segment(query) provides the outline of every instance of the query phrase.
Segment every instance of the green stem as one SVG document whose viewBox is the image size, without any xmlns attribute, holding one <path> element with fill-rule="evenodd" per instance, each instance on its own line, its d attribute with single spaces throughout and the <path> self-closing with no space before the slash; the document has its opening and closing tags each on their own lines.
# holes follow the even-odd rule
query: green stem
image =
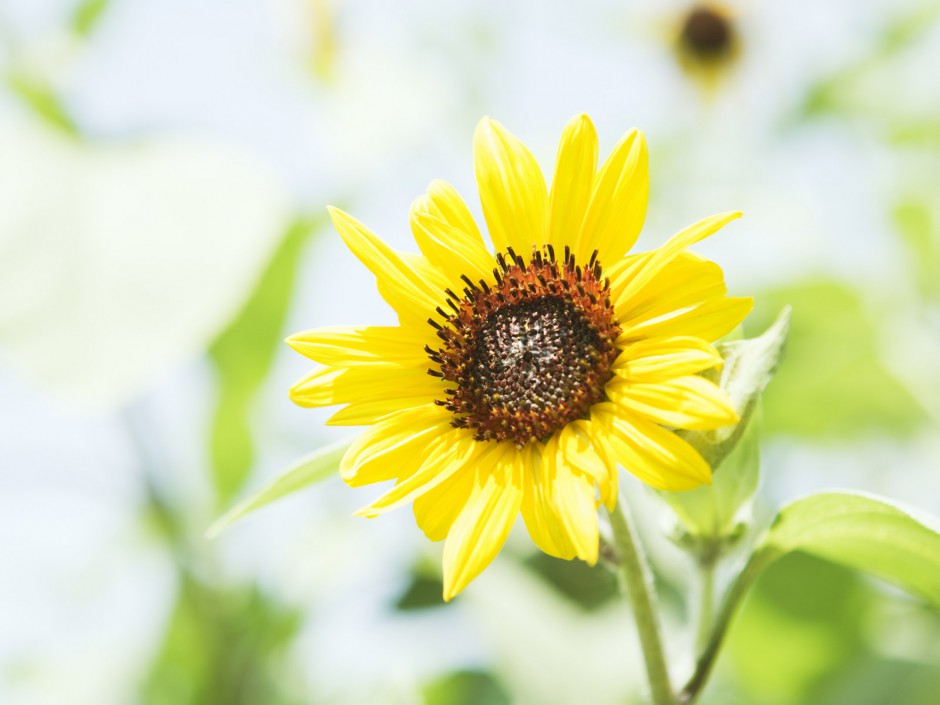
<svg viewBox="0 0 940 705">
<path fill-rule="evenodd" d="M 609 514 L 613 537 L 613 542 L 619 557 L 618 569 L 622 589 L 632 605 L 635 621 L 644 659 L 654 705 L 674 705 L 676 701 L 664 655 L 663 642 L 655 604 L 655 596 L 652 575 L 628 509 L 621 499 Z"/>
<path fill-rule="evenodd" d="M 704 560 L 699 563 L 700 590 L 699 601 L 698 624 L 696 638 L 696 651 L 702 654 L 711 636 L 711 628 L 713 619 L 714 601 L 714 591 L 716 564 L 714 560 Z"/>
<path fill-rule="evenodd" d="M 679 705 L 693 705 L 700 695 L 712 672 L 725 637 L 736 612 L 754 581 L 763 570 L 779 556 L 769 551 L 759 551 L 752 555 L 747 564 L 726 594 L 704 647 L 697 661 L 695 669 L 689 680 L 679 693 L 678 700 Z"/>
</svg>

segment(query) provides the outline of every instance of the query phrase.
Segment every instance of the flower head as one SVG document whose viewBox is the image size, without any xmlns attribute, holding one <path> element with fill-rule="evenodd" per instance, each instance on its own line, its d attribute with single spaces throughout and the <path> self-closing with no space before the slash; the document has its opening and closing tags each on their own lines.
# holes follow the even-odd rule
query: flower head
<svg viewBox="0 0 940 705">
<path fill-rule="evenodd" d="M 738 18 L 733 10 L 723 3 L 710 0 L 694 4 L 684 12 L 677 22 L 675 40 L 675 48 L 680 64 L 688 75 L 696 79 L 707 89 L 714 89 L 727 69 L 733 65 L 741 52 L 741 43 Z"/>
<path fill-rule="evenodd" d="M 724 57 L 731 51 L 736 38 L 730 15 L 724 8 L 701 3 L 691 8 L 683 19 L 680 32 L 680 41 L 683 47 L 703 61 L 718 60 Z"/>
<path fill-rule="evenodd" d="M 352 487 L 395 479 L 394 487 L 358 513 L 370 518 L 412 501 L 418 524 L 431 540 L 444 540 L 444 598 L 451 599 L 487 566 L 502 546 L 520 511 L 535 545 L 553 556 L 596 562 L 598 554 L 597 508 L 617 502 L 619 465 L 659 490 L 686 490 L 711 481 L 708 463 L 672 429 L 712 429 L 737 422 L 736 412 L 718 387 L 697 374 L 722 363 L 712 342 L 737 326 L 751 308 L 751 299 L 727 297 L 720 267 L 686 250 L 740 214 L 715 215 L 686 228 L 656 250 L 628 255 L 644 222 L 648 192 L 647 151 L 642 132 L 630 131 L 597 170 L 597 136 L 589 117 L 571 119 L 563 134 L 550 190 L 531 152 L 497 122 L 484 118 L 474 137 L 474 159 L 482 206 L 493 250 L 488 248 L 465 203 L 450 185 L 436 180 L 411 208 L 411 227 L 421 254 L 398 253 L 345 212 L 330 209 L 334 224 L 348 246 L 376 276 L 379 292 L 398 314 L 399 326 L 318 329 L 289 337 L 290 346 L 322 365 L 290 390 L 293 401 L 303 406 L 346 405 L 329 420 L 331 424 L 368 426 L 342 459 L 341 475 Z"/>
</svg>

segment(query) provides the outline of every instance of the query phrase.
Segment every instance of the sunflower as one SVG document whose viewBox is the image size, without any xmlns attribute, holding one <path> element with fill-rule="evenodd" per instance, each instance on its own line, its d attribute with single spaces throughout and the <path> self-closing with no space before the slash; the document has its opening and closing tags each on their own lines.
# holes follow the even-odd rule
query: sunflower
<svg viewBox="0 0 940 705">
<path fill-rule="evenodd" d="M 729 68 L 733 66 L 741 52 L 740 22 L 736 12 L 729 6 L 719 2 L 704 1 L 695 3 L 676 19 L 673 44 L 680 65 L 689 76 L 697 80 L 708 90 L 714 90 Z"/>
<path fill-rule="evenodd" d="M 287 344 L 322 366 L 291 388 L 291 398 L 303 407 L 345 404 L 327 423 L 368 427 L 346 452 L 339 471 L 351 487 L 393 480 L 395 486 L 356 514 L 372 518 L 412 501 L 417 523 L 431 541 L 446 540 L 443 558 L 444 600 L 453 598 L 495 558 L 520 512 L 534 544 L 552 556 L 596 563 L 599 549 L 598 510 L 602 503 L 612 510 L 618 498 L 618 464 L 655 489 L 682 491 L 710 482 L 710 467 L 674 429 L 712 429 L 737 422 L 736 412 L 722 390 L 698 374 L 723 362 L 712 342 L 734 329 L 751 309 L 752 299 L 727 297 L 721 268 L 686 249 L 741 215 L 726 212 L 685 228 L 656 250 L 627 255 L 644 223 L 648 194 L 647 147 L 642 132 L 629 131 L 597 170 L 597 134 L 587 115 L 574 117 L 563 131 L 550 190 L 530 150 L 498 123 L 484 117 L 474 135 L 474 163 L 483 211 L 493 249 L 488 248 L 464 201 L 449 184 L 435 180 L 411 208 L 410 225 L 421 254 L 396 252 L 352 216 L 331 207 L 332 221 L 348 247 L 376 277 L 379 293 L 396 313 L 400 325 L 322 328 L 290 336 Z"/>
</svg>

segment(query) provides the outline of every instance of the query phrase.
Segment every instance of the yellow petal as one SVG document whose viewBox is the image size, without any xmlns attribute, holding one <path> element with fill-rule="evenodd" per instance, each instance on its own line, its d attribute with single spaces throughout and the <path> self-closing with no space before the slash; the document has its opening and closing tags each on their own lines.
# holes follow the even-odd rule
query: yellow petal
<svg viewBox="0 0 940 705">
<path fill-rule="evenodd" d="M 601 490 L 602 500 L 606 500 L 611 488 L 610 472 L 612 468 L 597 451 L 593 444 L 590 422 L 586 419 L 567 424 L 557 435 L 559 451 L 569 465 L 589 477 Z"/>
<path fill-rule="evenodd" d="M 413 507 L 416 522 L 429 540 L 438 541 L 445 539 L 452 525 L 466 504 L 471 494 L 476 477 L 474 468 L 465 466 L 437 486 L 415 499 Z"/>
<path fill-rule="evenodd" d="M 598 438 L 599 429 L 593 425 L 590 418 L 576 421 L 569 425 L 576 428 L 580 434 L 589 441 L 596 457 L 596 461 L 600 463 L 606 470 L 603 482 L 595 476 L 600 492 L 600 502 L 612 510 L 616 504 L 619 484 L 619 474 L 616 460 L 609 455 L 608 449 Z"/>
<path fill-rule="evenodd" d="M 401 396 L 389 399 L 369 400 L 351 403 L 339 410 L 326 421 L 326 425 L 335 426 L 359 426 L 372 425 L 390 414 L 409 409 L 424 406 L 431 400 L 427 393 L 420 393 L 413 396 L 409 395 L 407 390 L 401 390 Z"/>
<path fill-rule="evenodd" d="M 414 209 L 428 214 L 445 222 L 459 230 L 485 250 L 484 241 L 475 221 L 467 206 L 454 187 L 443 180 L 433 180 L 429 186 L 426 194 L 415 203 Z"/>
<path fill-rule="evenodd" d="M 552 497 L 562 528 L 574 547 L 576 556 L 591 565 L 597 564 L 599 541 L 595 482 L 592 477 L 582 472 L 572 465 L 566 455 L 560 454 L 555 464 L 555 474 L 552 480 Z"/>
<path fill-rule="evenodd" d="M 628 340 L 663 336 L 690 335 L 709 341 L 717 340 L 731 331 L 741 323 L 753 307 L 753 299 L 749 297 L 724 297 L 707 300 L 687 307 L 662 317 L 641 323 L 635 326 L 625 325 L 618 340 L 618 345 Z"/>
<path fill-rule="evenodd" d="M 622 294 L 627 282 L 620 278 L 612 284 L 611 296 L 619 322 L 627 326 L 635 326 L 702 302 L 724 296 L 727 291 L 722 270 L 718 265 L 688 252 L 684 252 L 665 265 L 639 292 L 627 299 Z"/>
<path fill-rule="evenodd" d="M 521 456 L 510 443 L 499 453 L 494 453 L 490 463 L 477 465 L 476 476 L 471 495 L 449 531 L 445 545 L 443 558 L 444 600 L 449 601 L 462 590 L 492 561 L 503 545 L 519 512 L 523 496 L 523 466 Z"/>
<path fill-rule="evenodd" d="M 314 371 L 291 388 L 290 397 L 293 402 L 304 407 L 314 407 L 398 398 L 426 394 L 429 401 L 442 394 L 441 380 L 427 374 L 427 369 L 415 366 L 404 366 L 387 363 L 373 363 L 347 368 L 325 367 Z"/>
<path fill-rule="evenodd" d="M 601 263 L 613 263 L 621 258 L 636 242 L 645 220 L 649 190 L 648 153 L 644 135 L 636 130 L 631 130 L 617 145 L 597 174 L 591 198 L 577 244 L 577 254 L 583 263 L 596 248 Z"/>
<path fill-rule="evenodd" d="M 412 474 L 400 480 L 395 487 L 370 504 L 356 511 L 354 515 L 373 518 L 409 502 L 438 485 L 469 464 L 473 463 L 483 452 L 485 445 L 475 440 L 466 429 L 451 429 L 437 435 L 428 446 L 425 440 L 425 450 L 413 456 L 416 463 L 420 461 L 420 467 Z"/>
<path fill-rule="evenodd" d="M 592 411 L 592 425 L 597 425 L 600 431 L 594 436 L 606 446 L 606 452 L 626 469 L 645 483 L 657 489 L 676 491 L 688 490 L 711 482 L 711 469 L 695 449 L 674 433 L 640 417 L 622 418 L 611 403 L 607 402 L 593 406 Z"/>
<path fill-rule="evenodd" d="M 325 365 L 344 367 L 380 362 L 391 362 L 402 365 L 430 366 L 424 347 L 424 340 L 409 333 L 409 329 L 397 326 L 351 326 L 347 327 L 325 327 L 291 335 L 285 342 L 292 348 L 308 358 Z"/>
<path fill-rule="evenodd" d="M 593 565 L 597 559 L 599 541 L 598 536 L 595 479 L 574 466 L 565 455 L 559 442 L 560 434 L 556 434 L 539 453 L 530 455 L 525 496 L 522 507 L 522 514 L 534 543 L 546 553 L 563 559 L 580 558 Z"/>
<path fill-rule="evenodd" d="M 609 278 L 611 286 L 611 296 L 614 301 L 619 297 L 626 285 L 648 262 L 652 255 L 652 251 L 629 254 L 620 259 L 613 262 L 604 264 L 604 273 Z"/>
<path fill-rule="evenodd" d="M 340 463 L 340 475 L 346 483 L 354 487 L 411 475 L 418 470 L 428 444 L 433 440 L 450 429 L 451 415 L 433 404 L 426 404 L 421 407 L 405 409 L 384 417 L 373 426 L 363 432 L 350 446 Z"/>
<path fill-rule="evenodd" d="M 334 224 L 347 246 L 356 256 L 377 278 L 379 292 L 398 314 L 419 321 L 426 319 L 440 303 L 443 282 L 430 281 L 415 270 L 403 257 L 351 216 L 338 209 L 330 207 L 329 212 Z"/>
<path fill-rule="evenodd" d="M 639 414 L 657 423 L 675 428 L 701 430 L 714 429 L 736 423 L 739 419 L 729 399 L 718 386 L 702 377 L 690 375 L 653 383 L 629 383 L 617 377 L 607 385 L 606 391 L 611 400 L 631 414 Z"/>
<path fill-rule="evenodd" d="M 621 353 L 613 365 L 613 370 L 626 381 L 648 383 L 697 373 L 721 365 L 723 361 L 716 348 L 701 338 L 690 336 L 662 337 L 646 338 L 624 345 Z"/>
<path fill-rule="evenodd" d="M 598 142 L 595 129 L 589 117 L 583 114 L 575 117 L 566 125 L 559 146 L 550 198 L 551 209 L 549 241 L 560 253 L 565 246 L 575 243 L 580 232 L 592 191 L 598 155 Z"/>
<path fill-rule="evenodd" d="M 715 233 L 729 222 L 740 217 L 741 212 L 729 212 L 706 218 L 686 228 L 675 235 L 660 247 L 650 252 L 646 258 L 639 260 L 643 264 L 631 273 L 622 275 L 628 277 L 624 286 L 617 286 L 620 282 L 612 282 L 612 289 L 618 290 L 617 305 L 624 308 L 629 307 L 635 297 L 639 297 L 643 290 L 662 270 L 665 266 L 679 256 L 685 249 Z"/>
<path fill-rule="evenodd" d="M 563 559 L 573 559 L 577 552 L 569 539 L 560 529 L 561 525 L 551 496 L 552 488 L 550 478 L 554 473 L 557 453 L 557 437 L 552 437 L 544 448 L 540 448 L 535 444 L 530 444 L 521 451 L 529 456 L 525 461 L 526 476 L 523 500 L 520 508 L 528 532 L 534 544 L 545 553 Z"/>
<path fill-rule="evenodd" d="M 518 254 L 527 257 L 533 244 L 540 245 L 547 241 L 548 198 L 544 178 L 536 161 L 525 145 L 495 121 L 485 117 L 478 125 L 474 138 L 474 157 L 476 176 L 482 207 L 492 241 L 497 251 L 503 251 L 512 246 Z"/>
<path fill-rule="evenodd" d="M 466 275 L 475 283 L 482 279 L 491 280 L 495 261 L 486 248 L 463 231 L 441 219 L 422 211 L 413 209 L 411 217 L 412 230 L 416 241 L 423 254 L 448 277 L 450 286 L 459 291 L 464 286 L 461 282 L 461 275 Z"/>
</svg>

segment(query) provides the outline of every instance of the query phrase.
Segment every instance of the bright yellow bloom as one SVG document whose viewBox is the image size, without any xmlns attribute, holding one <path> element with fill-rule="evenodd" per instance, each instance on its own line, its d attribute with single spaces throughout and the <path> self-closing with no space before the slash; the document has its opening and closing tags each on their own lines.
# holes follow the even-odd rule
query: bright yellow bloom
<svg viewBox="0 0 940 705">
<path fill-rule="evenodd" d="M 432 541 L 444 540 L 444 598 L 450 600 L 486 567 L 500 550 L 520 511 L 534 543 L 549 555 L 595 563 L 598 556 L 598 506 L 616 504 L 618 463 L 655 489 L 686 490 L 711 481 L 708 463 L 670 429 L 712 429 L 737 422 L 735 411 L 719 388 L 696 373 L 722 364 L 712 342 L 737 326 L 752 307 L 751 298 L 728 298 L 720 267 L 686 250 L 741 214 L 715 215 L 684 229 L 656 250 L 627 256 L 643 225 L 648 197 L 647 149 L 642 132 L 630 131 L 597 170 L 597 136 L 589 117 L 581 114 L 564 129 L 550 190 L 529 149 L 494 120 L 482 119 L 474 138 L 474 158 L 483 211 L 496 255 L 490 251 L 463 200 L 450 185 L 436 180 L 412 206 L 411 227 L 422 254 L 398 253 L 346 213 L 331 208 L 332 221 L 349 248 L 376 275 L 379 292 L 397 313 L 400 325 L 317 329 L 289 337 L 288 344 L 322 366 L 291 389 L 292 400 L 303 406 L 346 405 L 329 420 L 332 425 L 369 425 L 344 456 L 340 474 L 351 487 L 395 479 L 394 488 L 357 513 L 370 518 L 412 501 L 418 525 Z"/>
</svg>

